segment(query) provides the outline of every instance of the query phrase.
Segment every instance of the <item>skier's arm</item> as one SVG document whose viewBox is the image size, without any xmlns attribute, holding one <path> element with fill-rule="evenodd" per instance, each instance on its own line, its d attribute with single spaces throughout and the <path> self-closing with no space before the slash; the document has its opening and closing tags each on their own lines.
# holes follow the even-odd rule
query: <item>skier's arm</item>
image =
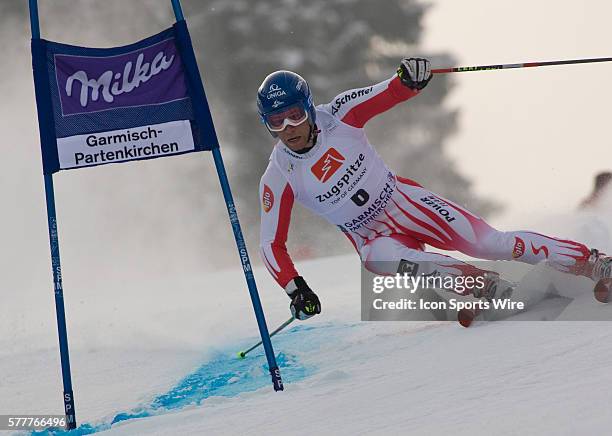
<svg viewBox="0 0 612 436">
<path fill-rule="evenodd" d="M 278 283 L 284 289 L 291 300 L 290 309 L 293 317 L 300 320 L 305 320 L 321 312 L 321 305 L 317 296 L 309 287 L 301 276 L 297 272 L 286 248 L 286 242 L 294 198 L 293 189 L 271 161 L 261 180 L 259 192 L 261 201 L 261 228 L 260 251 L 262 259 L 268 270 Z"/>
<path fill-rule="evenodd" d="M 294 199 L 294 193 L 289 184 L 271 161 L 261 180 L 259 190 L 261 205 L 260 252 L 263 261 L 268 270 L 281 287 L 286 289 L 289 283 L 298 275 L 286 247 L 287 236 Z"/>
<path fill-rule="evenodd" d="M 425 87 L 431 77 L 429 62 L 424 59 L 403 59 L 398 69 L 398 73 L 384 81 L 369 87 L 349 90 L 341 93 L 325 106 L 330 113 L 344 122 L 354 127 L 361 128 L 373 117 L 390 109 L 399 103 L 405 101 L 418 94 L 421 89 Z"/>
</svg>

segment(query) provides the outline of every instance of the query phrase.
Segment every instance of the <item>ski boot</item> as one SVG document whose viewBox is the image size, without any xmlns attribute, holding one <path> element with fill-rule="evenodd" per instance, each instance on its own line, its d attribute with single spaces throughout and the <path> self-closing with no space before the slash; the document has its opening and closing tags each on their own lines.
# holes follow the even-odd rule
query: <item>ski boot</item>
<svg viewBox="0 0 612 436">
<path fill-rule="evenodd" d="M 594 289 L 594 296 L 596 300 L 602 303 L 608 303 L 612 292 L 612 257 L 606 255 L 593 248 L 587 262 L 586 262 L 584 274 L 592 279 L 596 282 Z"/>
<path fill-rule="evenodd" d="M 472 295 L 479 300 L 483 298 L 490 302 L 495 299 L 503 300 L 504 299 L 510 298 L 516 286 L 517 285 L 504 279 L 503 279 L 498 273 L 491 271 L 487 271 L 483 274 L 484 282 L 484 286 L 472 289 Z M 458 313 L 458 322 L 464 327 L 469 327 L 477 316 L 481 314 L 484 311 L 478 308 L 474 309 L 467 309 L 463 308 Z"/>
</svg>

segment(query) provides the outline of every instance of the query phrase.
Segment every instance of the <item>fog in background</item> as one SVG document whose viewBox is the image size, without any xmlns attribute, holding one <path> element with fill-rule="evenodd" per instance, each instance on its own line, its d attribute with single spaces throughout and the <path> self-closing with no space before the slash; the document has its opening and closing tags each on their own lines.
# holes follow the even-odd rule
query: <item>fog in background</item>
<svg viewBox="0 0 612 436">
<path fill-rule="evenodd" d="M 257 261 L 259 201 L 256 187 L 274 141 L 257 120 L 254 99 L 256 88 L 267 73 L 280 68 L 296 69 L 310 81 L 319 104 L 348 88 L 367 85 L 390 76 L 403 55 L 423 55 L 442 65 L 608 55 L 598 50 L 561 44 L 553 50 L 537 50 L 536 40 L 522 41 L 518 26 L 503 15 L 518 12 L 494 7 L 502 2 L 471 1 L 474 11 L 459 10 L 449 2 L 423 2 L 396 0 L 381 2 L 362 0 L 297 2 L 292 0 L 242 1 L 184 0 L 184 5 L 252 260 Z M 580 194 L 589 192 L 594 161 L 602 166 L 611 160 L 605 144 L 603 104 L 599 93 L 608 67 L 560 67 L 551 80 L 544 71 L 475 73 L 436 77 L 423 95 L 371 122 L 367 129 L 373 143 L 395 170 L 488 217 L 506 203 L 513 206 L 505 211 L 520 218 L 529 213 L 519 206 L 573 208 Z M 75 292 L 93 281 L 126 293 L 121 284 L 139 277 L 205 273 L 214 269 L 238 265 L 234 244 L 211 155 L 200 153 L 176 157 L 63 172 L 54 175 L 64 279 L 67 292 Z M 29 47 L 30 32 L 25 1 L 9 0 L 0 5 L 0 32 L 3 60 L 0 64 L 0 114 L 3 154 L 0 174 L 2 291 L 36 287 L 51 300 L 50 266 L 44 194 Z M 40 0 L 42 37 L 68 43 L 90 46 L 112 46 L 128 44 L 169 27 L 174 20 L 168 0 Z M 298 259 L 350 251 L 352 247 L 338 231 L 298 206 L 294 212 L 288 247 Z M 561 27 L 549 27 L 558 37 L 540 31 L 550 46 L 565 33 L 578 32 L 566 15 Z M 558 162 L 545 164 L 545 158 L 560 154 L 566 164 L 574 162 L 573 183 Z M 484 24 L 504 23 L 508 28 L 495 32 Z M 550 114 L 554 111 L 567 110 L 560 119 Z M 491 15 L 479 13 L 487 6 Z M 528 163 L 518 163 L 522 153 Z M 551 23 L 531 21 L 545 27 Z"/>
<path fill-rule="evenodd" d="M 462 73 L 454 74 L 455 87 L 446 103 L 451 108 L 460 108 L 457 133 L 448 142 L 447 150 L 460 171 L 475 182 L 475 192 L 502 202 L 508 214 L 494 217 L 493 222 L 507 228 L 524 225 L 517 217 L 567 212 L 574 209 L 591 189 L 595 172 L 612 169 L 612 141 L 610 137 L 610 114 L 612 63 L 601 63 L 511 70 Z M 612 14 L 612 3 L 605 0 L 587 0 L 578 2 L 549 0 L 466 0 L 458 1 L 435 0 L 427 2 L 433 5 L 424 20 L 423 47 L 430 51 L 449 50 L 461 66 L 604 57 L 612 56 L 610 18 Z"/>
<path fill-rule="evenodd" d="M 216 210 L 212 205 L 220 200 L 213 178 L 205 176 L 213 170 L 210 159 L 177 157 L 169 160 L 95 168 L 88 171 L 58 173 L 54 176 L 64 278 L 67 289 L 85 285 L 90 281 L 105 281 L 110 288 L 123 278 L 193 269 L 197 263 L 209 258 L 210 247 L 206 247 L 203 230 L 206 220 L 220 221 L 215 215 Z M 1 15 L 4 62 L 0 63 L 2 78 L 0 116 L 3 134 L 2 184 L 0 188 L 3 206 L 1 227 L 4 250 L 1 255 L 3 287 L 17 291 L 22 287 L 49 283 L 50 270 L 43 180 L 29 50 L 30 31 L 25 2 L 4 2 L 3 8 L 19 3 L 21 8 L 14 7 L 10 16 L 5 9 Z M 119 5 L 126 2 L 40 1 L 42 35 L 49 39 L 94 46 L 122 45 L 167 27 L 172 12 L 162 2 L 146 1 L 133 2 L 132 9 L 122 11 Z M 190 174 L 190 180 L 176 180 L 184 174 Z"/>
<path fill-rule="evenodd" d="M 386 16 L 374 2 L 356 0 L 343 2 L 274 0 L 256 2 L 236 1 L 193 1 L 184 1 L 184 11 L 189 22 L 243 226 L 253 260 L 258 263 L 257 249 L 259 216 L 258 180 L 265 168 L 273 141 L 257 119 L 254 101 L 255 92 L 264 75 L 279 68 L 294 68 L 310 80 L 318 103 L 327 101 L 343 90 L 374 83 L 392 75 L 400 58 L 407 54 L 419 54 L 420 24 L 426 8 L 411 0 L 388 1 Z M 237 264 L 234 242 L 211 157 L 207 152 L 177 157 L 57 173 L 54 177 L 64 279 L 67 290 L 80 288 L 93 281 L 117 289 L 123 280 L 146 276 L 199 273 Z M 50 274 L 44 194 L 29 47 L 30 34 L 26 2 L 2 2 L 0 17 L 4 61 L 0 63 L 2 101 L 0 108 L 3 136 L 3 152 L 0 192 L 2 199 L 2 289 L 48 288 Z M 397 171 L 435 185 L 444 194 L 456 193 L 455 199 L 487 214 L 495 205 L 471 196 L 469 180 L 451 169 L 442 154 L 445 139 L 455 128 L 456 111 L 440 107 L 451 85 L 447 80 L 437 80 L 421 98 L 371 123 L 369 133 L 383 155 L 394 163 Z M 169 2 L 158 0 L 107 1 L 77 0 L 40 0 L 41 31 L 44 38 L 78 45 L 103 47 L 127 44 L 167 28 L 174 21 Z M 349 251 L 352 247 L 338 231 L 301 208 L 296 208 L 289 245 L 298 259 Z M 451 62 L 451 56 L 432 52 L 439 62 Z"/>
</svg>

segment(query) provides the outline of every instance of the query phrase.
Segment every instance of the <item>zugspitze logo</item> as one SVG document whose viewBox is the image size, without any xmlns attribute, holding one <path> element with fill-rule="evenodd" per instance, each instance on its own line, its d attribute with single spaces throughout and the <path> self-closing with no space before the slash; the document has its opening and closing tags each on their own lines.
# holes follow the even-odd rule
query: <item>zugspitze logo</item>
<svg viewBox="0 0 612 436">
<path fill-rule="evenodd" d="M 78 56 L 57 54 L 54 58 L 57 82 L 63 115 L 71 115 L 81 113 L 95 112 L 123 107 L 133 107 L 159 104 L 186 98 L 187 94 L 183 69 L 173 38 L 159 43 L 121 55 L 111 56 Z"/>
<path fill-rule="evenodd" d="M 345 159 L 337 150 L 331 147 L 324 154 L 311 168 L 312 173 L 322 182 L 326 182 L 342 165 Z"/>
</svg>

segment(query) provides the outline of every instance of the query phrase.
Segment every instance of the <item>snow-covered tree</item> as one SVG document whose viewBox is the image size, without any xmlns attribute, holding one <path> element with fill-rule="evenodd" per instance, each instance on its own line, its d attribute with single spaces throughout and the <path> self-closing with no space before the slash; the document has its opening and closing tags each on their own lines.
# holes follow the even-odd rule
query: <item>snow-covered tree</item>
<svg viewBox="0 0 612 436">
<path fill-rule="evenodd" d="M 287 69 L 297 72 L 308 80 L 314 92 L 316 104 L 327 102 L 343 90 L 375 83 L 393 75 L 402 57 L 420 55 L 432 59 L 434 65 L 448 65 L 453 62 L 450 56 L 422 52 L 419 43 L 426 6 L 413 0 L 387 0 L 383 2 L 368 0 L 327 1 L 267 0 L 254 2 L 249 0 L 219 0 L 207 2 L 205 9 L 200 0 L 184 0 L 205 83 L 219 128 L 223 148 L 230 149 L 230 173 L 241 214 L 247 224 L 256 224 L 259 209 L 257 189 L 258 181 L 266 166 L 273 141 L 258 119 L 255 102 L 256 90 L 265 76 L 274 70 Z M 447 76 L 436 76 L 422 95 L 370 122 L 367 128 L 371 141 L 398 174 L 414 178 L 431 189 L 483 215 L 493 211 L 491 202 L 475 198 L 467 178 L 459 174 L 444 151 L 445 140 L 456 128 L 456 113 L 442 106 L 451 86 Z M 329 235 L 335 230 L 299 207 L 293 213 L 293 246 L 310 246 L 313 239 L 319 239 L 317 252 L 330 252 L 337 240 Z"/>
</svg>

